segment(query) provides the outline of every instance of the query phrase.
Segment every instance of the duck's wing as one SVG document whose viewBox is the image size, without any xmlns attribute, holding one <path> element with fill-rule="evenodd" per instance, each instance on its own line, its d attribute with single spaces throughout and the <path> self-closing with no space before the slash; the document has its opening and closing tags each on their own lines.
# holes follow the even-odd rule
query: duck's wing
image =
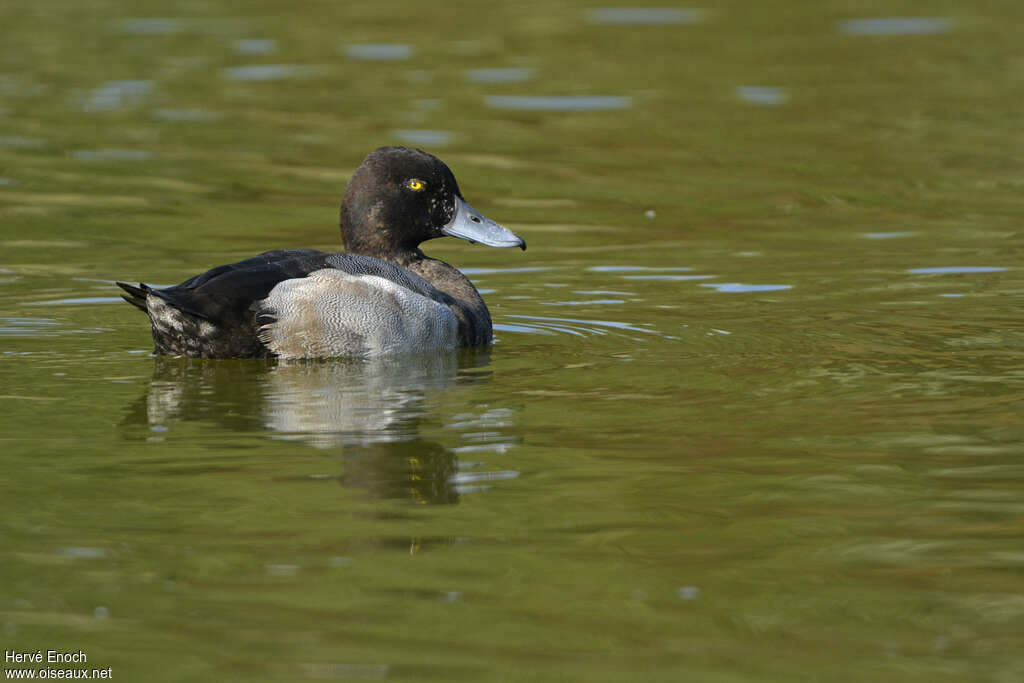
<svg viewBox="0 0 1024 683">
<path fill-rule="evenodd" d="M 421 277 L 395 264 L 375 258 L 353 254 L 330 253 L 313 250 L 273 250 L 235 263 L 219 266 L 191 278 L 176 286 L 159 289 L 142 284 L 137 287 L 123 283 L 117 283 L 128 293 L 124 298 L 134 305 L 144 309 L 146 295 L 154 295 L 176 309 L 215 324 L 229 324 L 250 318 L 259 303 L 267 297 L 275 286 L 287 280 L 305 277 L 318 270 L 329 269 L 341 270 L 352 275 L 373 275 L 382 277 L 435 301 L 445 302 L 447 297 Z"/>
<path fill-rule="evenodd" d="M 137 287 L 123 282 L 116 283 L 126 292 L 125 300 L 146 311 L 146 298 L 150 295 L 158 297 L 175 309 L 209 322 L 218 323 L 243 317 L 253 303 L 265 297 L 276 284 L 287 279 L 304 276 L 323 267 L 328 254 L 314 250 L 273 250 L 235 263 L 219 266 L 191 278 L 173 287 L 157 288 L 141 283 Z"/>
</svg>

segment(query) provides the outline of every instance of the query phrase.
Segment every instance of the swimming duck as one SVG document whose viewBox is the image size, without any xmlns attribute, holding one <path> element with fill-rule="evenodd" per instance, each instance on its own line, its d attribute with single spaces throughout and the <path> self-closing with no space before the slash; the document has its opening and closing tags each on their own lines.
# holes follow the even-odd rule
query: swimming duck
<svg viewBox="0 0 1024 683">
<path fill-rule="evenodd" d="M 212 358 L 279 358 L 372 357 L 412 351 L 486 345 L 492 341 L 492 321 L 487 307 L 473 284 L 452 265 L 426 256 L 418 247 L 427 240 L 447 235 L 495 247 L 526 247 L 525 240 L 473 209 L 462 196 L 453 173 L 440 159 L 423 151 L 400 147 L 382 147 L 369 154 L 347 183 L 340 209 L 341 234 L 346 253 L 330 253 L 305 249 L 274 250 L 231 264 L 220 266 L 164 289 L 117 282 L 127 302 L 148 313 L 156 354 Z"/>
</svg>

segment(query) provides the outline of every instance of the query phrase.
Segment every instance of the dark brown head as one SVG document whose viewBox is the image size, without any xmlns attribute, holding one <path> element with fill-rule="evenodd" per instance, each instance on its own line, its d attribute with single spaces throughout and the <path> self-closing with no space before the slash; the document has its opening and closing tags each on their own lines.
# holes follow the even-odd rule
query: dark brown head
<svg viewBox="0 0 1024 683">
<path fill-rule="evenodd" d="M 423 241 L 448 235 L 499 247 L 521 246 L 525 250 L 525 242 L 513 233 L 475 211 L 463 199 L 456 180 L 449 168 L 437 158 L 425 152 L 401 147 L 382 147 L 370 154 L 352 176 L 345 190 L 340 213 L 340 227 L 346 251 L 397 261 L 401 261 L 400 255 L 414 253 Z"/>
</svg>

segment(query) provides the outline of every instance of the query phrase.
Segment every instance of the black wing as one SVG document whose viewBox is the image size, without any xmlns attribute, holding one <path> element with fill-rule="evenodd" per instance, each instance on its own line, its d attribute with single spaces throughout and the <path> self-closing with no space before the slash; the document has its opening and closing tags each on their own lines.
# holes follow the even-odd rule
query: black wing
<svg viewBox="0 0 1024 683">
<path fill-rule="evenodd" d="M 157 296 L 178 310 L 215 323 L 233 322 L 246 317 L 249 309 L 254 302 L 265 298 L 273 287 L 284 280 L 305 276 L 314 271 L 327 267 L 326 259 L 330 254 L 313 250 L 273 250 L 236 263 L 219 266 L 195 276 L 176 286 L 160 289 L 142 286 L 147 293 Z"/>
<path fill-rule="evenodd" d="M 449 298 L 419 276 L 387 261 L 361 255 L 323 252 L 312 250 L 273 250 L 236 263 L 219 266 L 193 277 L 178 285 L 160 290 L 143 285 L 138 288 L 119 283 L 131 297 L 130 303 L 138 306 L 139 295 L 143 293 L 158 296 L 176 309 L 216 324 L 230 324 L 249 318 L 254 304 L 266 298 L 275 286 L 285 280 L 304 277 L 315 271 L 327 268 L 335 268 L 352 274 L 381 276 L 439 302 L 446 302 Z"/>
</svg>

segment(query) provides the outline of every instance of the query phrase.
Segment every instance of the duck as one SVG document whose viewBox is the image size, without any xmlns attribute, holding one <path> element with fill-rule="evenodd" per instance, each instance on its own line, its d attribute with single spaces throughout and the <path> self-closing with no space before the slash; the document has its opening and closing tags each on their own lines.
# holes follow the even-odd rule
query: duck
<svg viewBox="0 0 1024 683">
<path fill-rule="evenodd" d="M 374 358 L 393 354 L 489 345 L 493 339 L 492 318 L 483 299 L 471 281 L 454 266 L 423 254 L 421 243 L 445 236 L 499 248 L 526 247 L 526 240 L 474 209 L 463 197 L 453 172 L 438 157 L 418 149 L 389 146 L 371 152 L 348 180 L 340 207 L 340 228 L 344 252 L 332 253 L 309 249 L 278 249 L 203 272 L 177 285 L 163 288 L 117 281 L 124 300 L 148 315 L 156 355 L 201 358 L 263 358 L 302 359 L 344 357 Z"/>
</svg>

